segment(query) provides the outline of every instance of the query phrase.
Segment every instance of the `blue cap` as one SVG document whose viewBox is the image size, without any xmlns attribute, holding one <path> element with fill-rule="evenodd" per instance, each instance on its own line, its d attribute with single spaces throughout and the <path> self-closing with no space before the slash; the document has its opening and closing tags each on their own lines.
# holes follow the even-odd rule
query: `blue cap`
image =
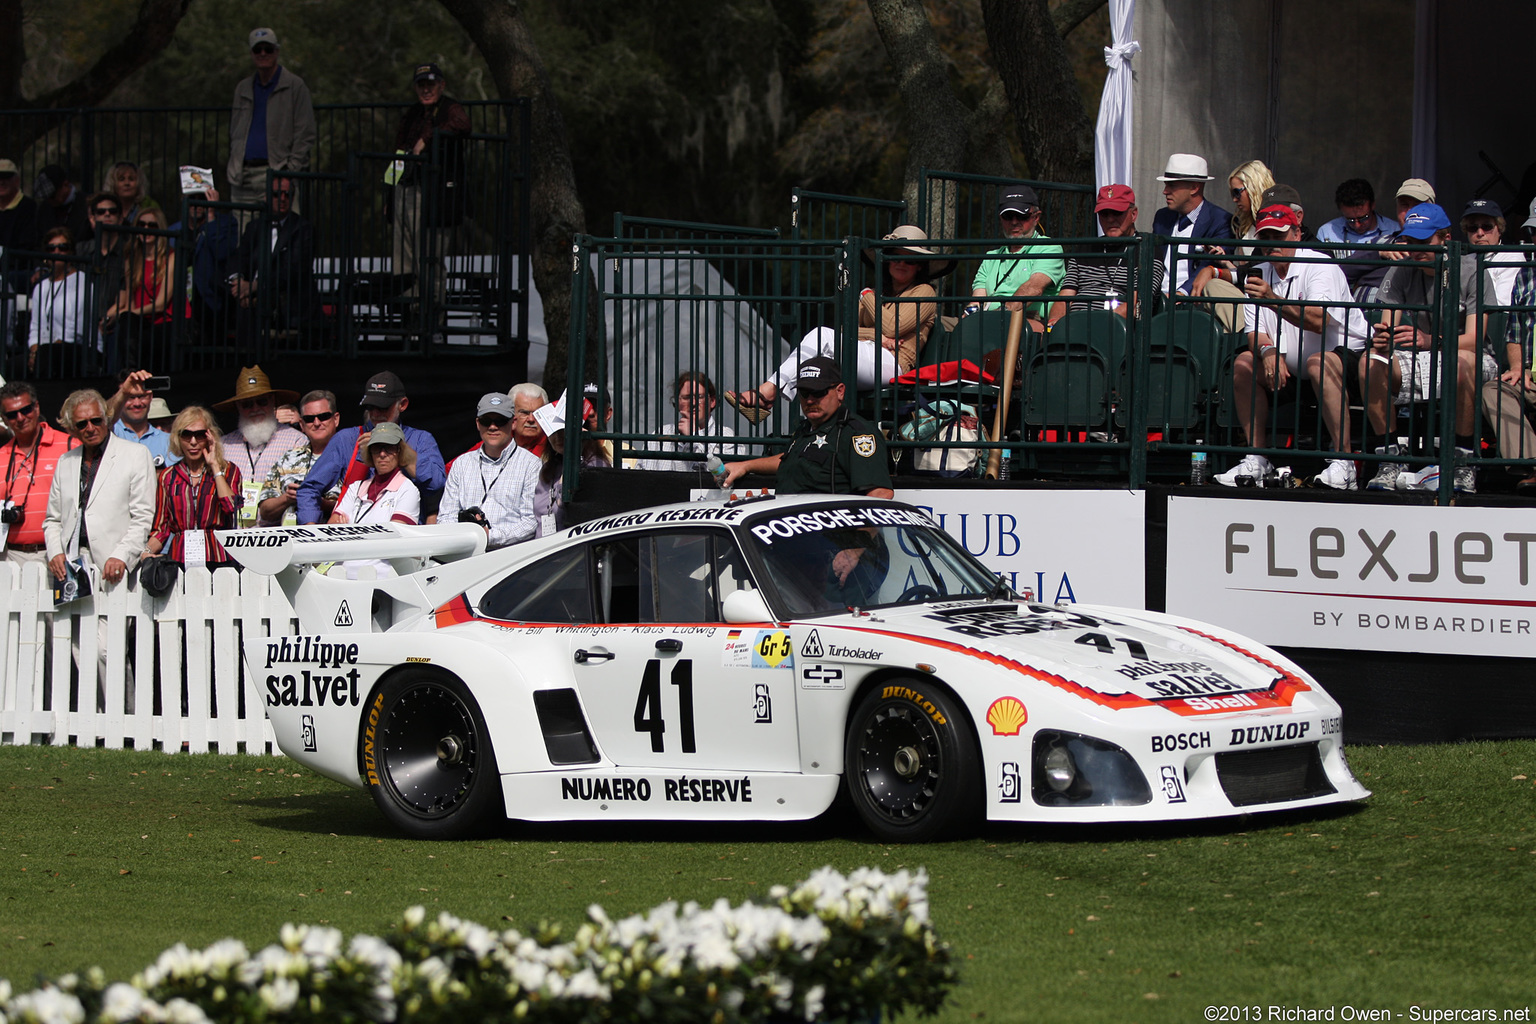
<svg viewBox="0 0 1536 1024">
<path fill-rule="evenodd" d="M 1423 241 L 1428 239 L 1438 232 L 1450 228 L 1450 222 L 1442 207 L 1433 203 L 1421 203 L 1410 209 L 1404 219 L 1400 232 L 1402 236 L 1416 240 Z"/>
</svg>

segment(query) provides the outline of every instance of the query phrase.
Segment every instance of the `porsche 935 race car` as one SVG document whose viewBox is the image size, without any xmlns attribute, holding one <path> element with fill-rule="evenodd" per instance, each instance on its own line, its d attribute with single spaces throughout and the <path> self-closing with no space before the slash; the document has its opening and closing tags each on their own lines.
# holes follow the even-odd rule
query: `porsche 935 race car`
<svg viewBox="0 0 1536 1024">
<path fill-rule="evenodd" d="M 575 525 L 552 536 L 487 553 L 477 525 L 285 527 L 220 535 L 228 551 L 250 569 L 275 574 L 296 610 L 300 633 L 246 638 L 243 658 L 283 752 L 319 773 L 367 790 L 393 825 L 416 837 L 453 839 L 516 820 L 788 820 L 820 816 L 844 784 L 860 817 L 885 842 L 953 838 L 980 820 L 1035 822 L 1146 821 L 1197 818 L 1352 801 L 1369 796 L 1346 766 L 1339 706 L 1295 663 L 1239 635 L 1159 613 L 1037 603 L 1013 593 L 920 510 L 894 501 L 831 497 L 767 497 L 651 508 Z M 396 575 L 354 580 L 314 570 L 327 562 L 382 559 Z"/>
</svg>

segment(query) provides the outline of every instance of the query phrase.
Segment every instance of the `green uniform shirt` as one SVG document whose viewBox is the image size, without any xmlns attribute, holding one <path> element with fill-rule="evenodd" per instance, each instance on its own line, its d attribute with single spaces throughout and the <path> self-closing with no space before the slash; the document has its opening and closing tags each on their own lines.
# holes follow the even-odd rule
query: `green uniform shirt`
<svg viewBox="0 0 1536 1024">
<path fill-rule="evenodd" d="M 807 420 L 802 421 L 777 471 L 776 492 L 784 494 L 808 493 L 865 494 L 876 488 L 892 488 L 886 445 L 879 431 L 844 406 L 818 430 Z"/>
<path fill-rule="evenodd" d="M 1015 295 L 1017 289 L 1038 272 L 1049 276 L 1051 284 L 1040 293 L 1043 300 L 1058 293 L 1066 268 L 1061 247 L 1055 244 L 1043 245 L 1035 243 L 1048 237 L 1037 231 L 1017 253 L 1006 246 L 988 253 L 1002 258 L 982 260 L 973 281 L 973 289 L 984 289 L 988 297 L 1006 298 Z M 1038 301 L 1027 304 L 1028 312 L 1043 319 L 1049 309 L 1050 301 Z M 997 303 L 984 303 L 985 308 L 997 308 Z"/>
</svg>

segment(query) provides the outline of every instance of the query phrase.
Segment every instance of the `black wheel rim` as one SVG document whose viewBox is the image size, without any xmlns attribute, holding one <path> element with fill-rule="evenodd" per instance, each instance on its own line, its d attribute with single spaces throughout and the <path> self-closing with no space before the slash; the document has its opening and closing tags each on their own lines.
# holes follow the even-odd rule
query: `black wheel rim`
<svg viewBox="0 0 1536 1024">
<path fill-rule="evenodd" d="M 944 767 L 938 733 L 929 716 L 919 709 L 908 705 L 896 704 L 879 707 L 866 719 L 858 749 L 858 773 L 871 808 L 890 822 L 899 824 L 916 822 L 932 806 Z"/>
<path fill-rule="evenodd" d="M 385 784 L 400 806 L 422 817 L 435 818 L 451 814 L 467 797 L 478 774 L 480 738 L 470 709 L 456 693 L 439 683 L 425 682 L 406 688 L 392 704 L 383 722 L 381 742 Z"/>
</svg>

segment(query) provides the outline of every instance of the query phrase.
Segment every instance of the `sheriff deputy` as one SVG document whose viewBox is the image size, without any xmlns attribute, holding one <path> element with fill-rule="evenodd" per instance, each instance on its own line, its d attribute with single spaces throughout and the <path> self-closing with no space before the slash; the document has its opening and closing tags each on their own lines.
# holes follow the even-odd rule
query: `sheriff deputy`
<svg viewBox="0 0 1536 1024">
<path fill-rule="evenodd" d="M 776 474 L 778 494 L 814 493 L 857 494 L 886 499 L 894 497 L 886 446 L 878 430 L 843 406 L 846 390 L 838 363 L 823 355 L 802 362 L 796 382 L 796 397 L 804 417 L 785 453 L 729 463 L 722 487 L 728 489 L 741 477 L 749 473 Z"/>
</svg>

